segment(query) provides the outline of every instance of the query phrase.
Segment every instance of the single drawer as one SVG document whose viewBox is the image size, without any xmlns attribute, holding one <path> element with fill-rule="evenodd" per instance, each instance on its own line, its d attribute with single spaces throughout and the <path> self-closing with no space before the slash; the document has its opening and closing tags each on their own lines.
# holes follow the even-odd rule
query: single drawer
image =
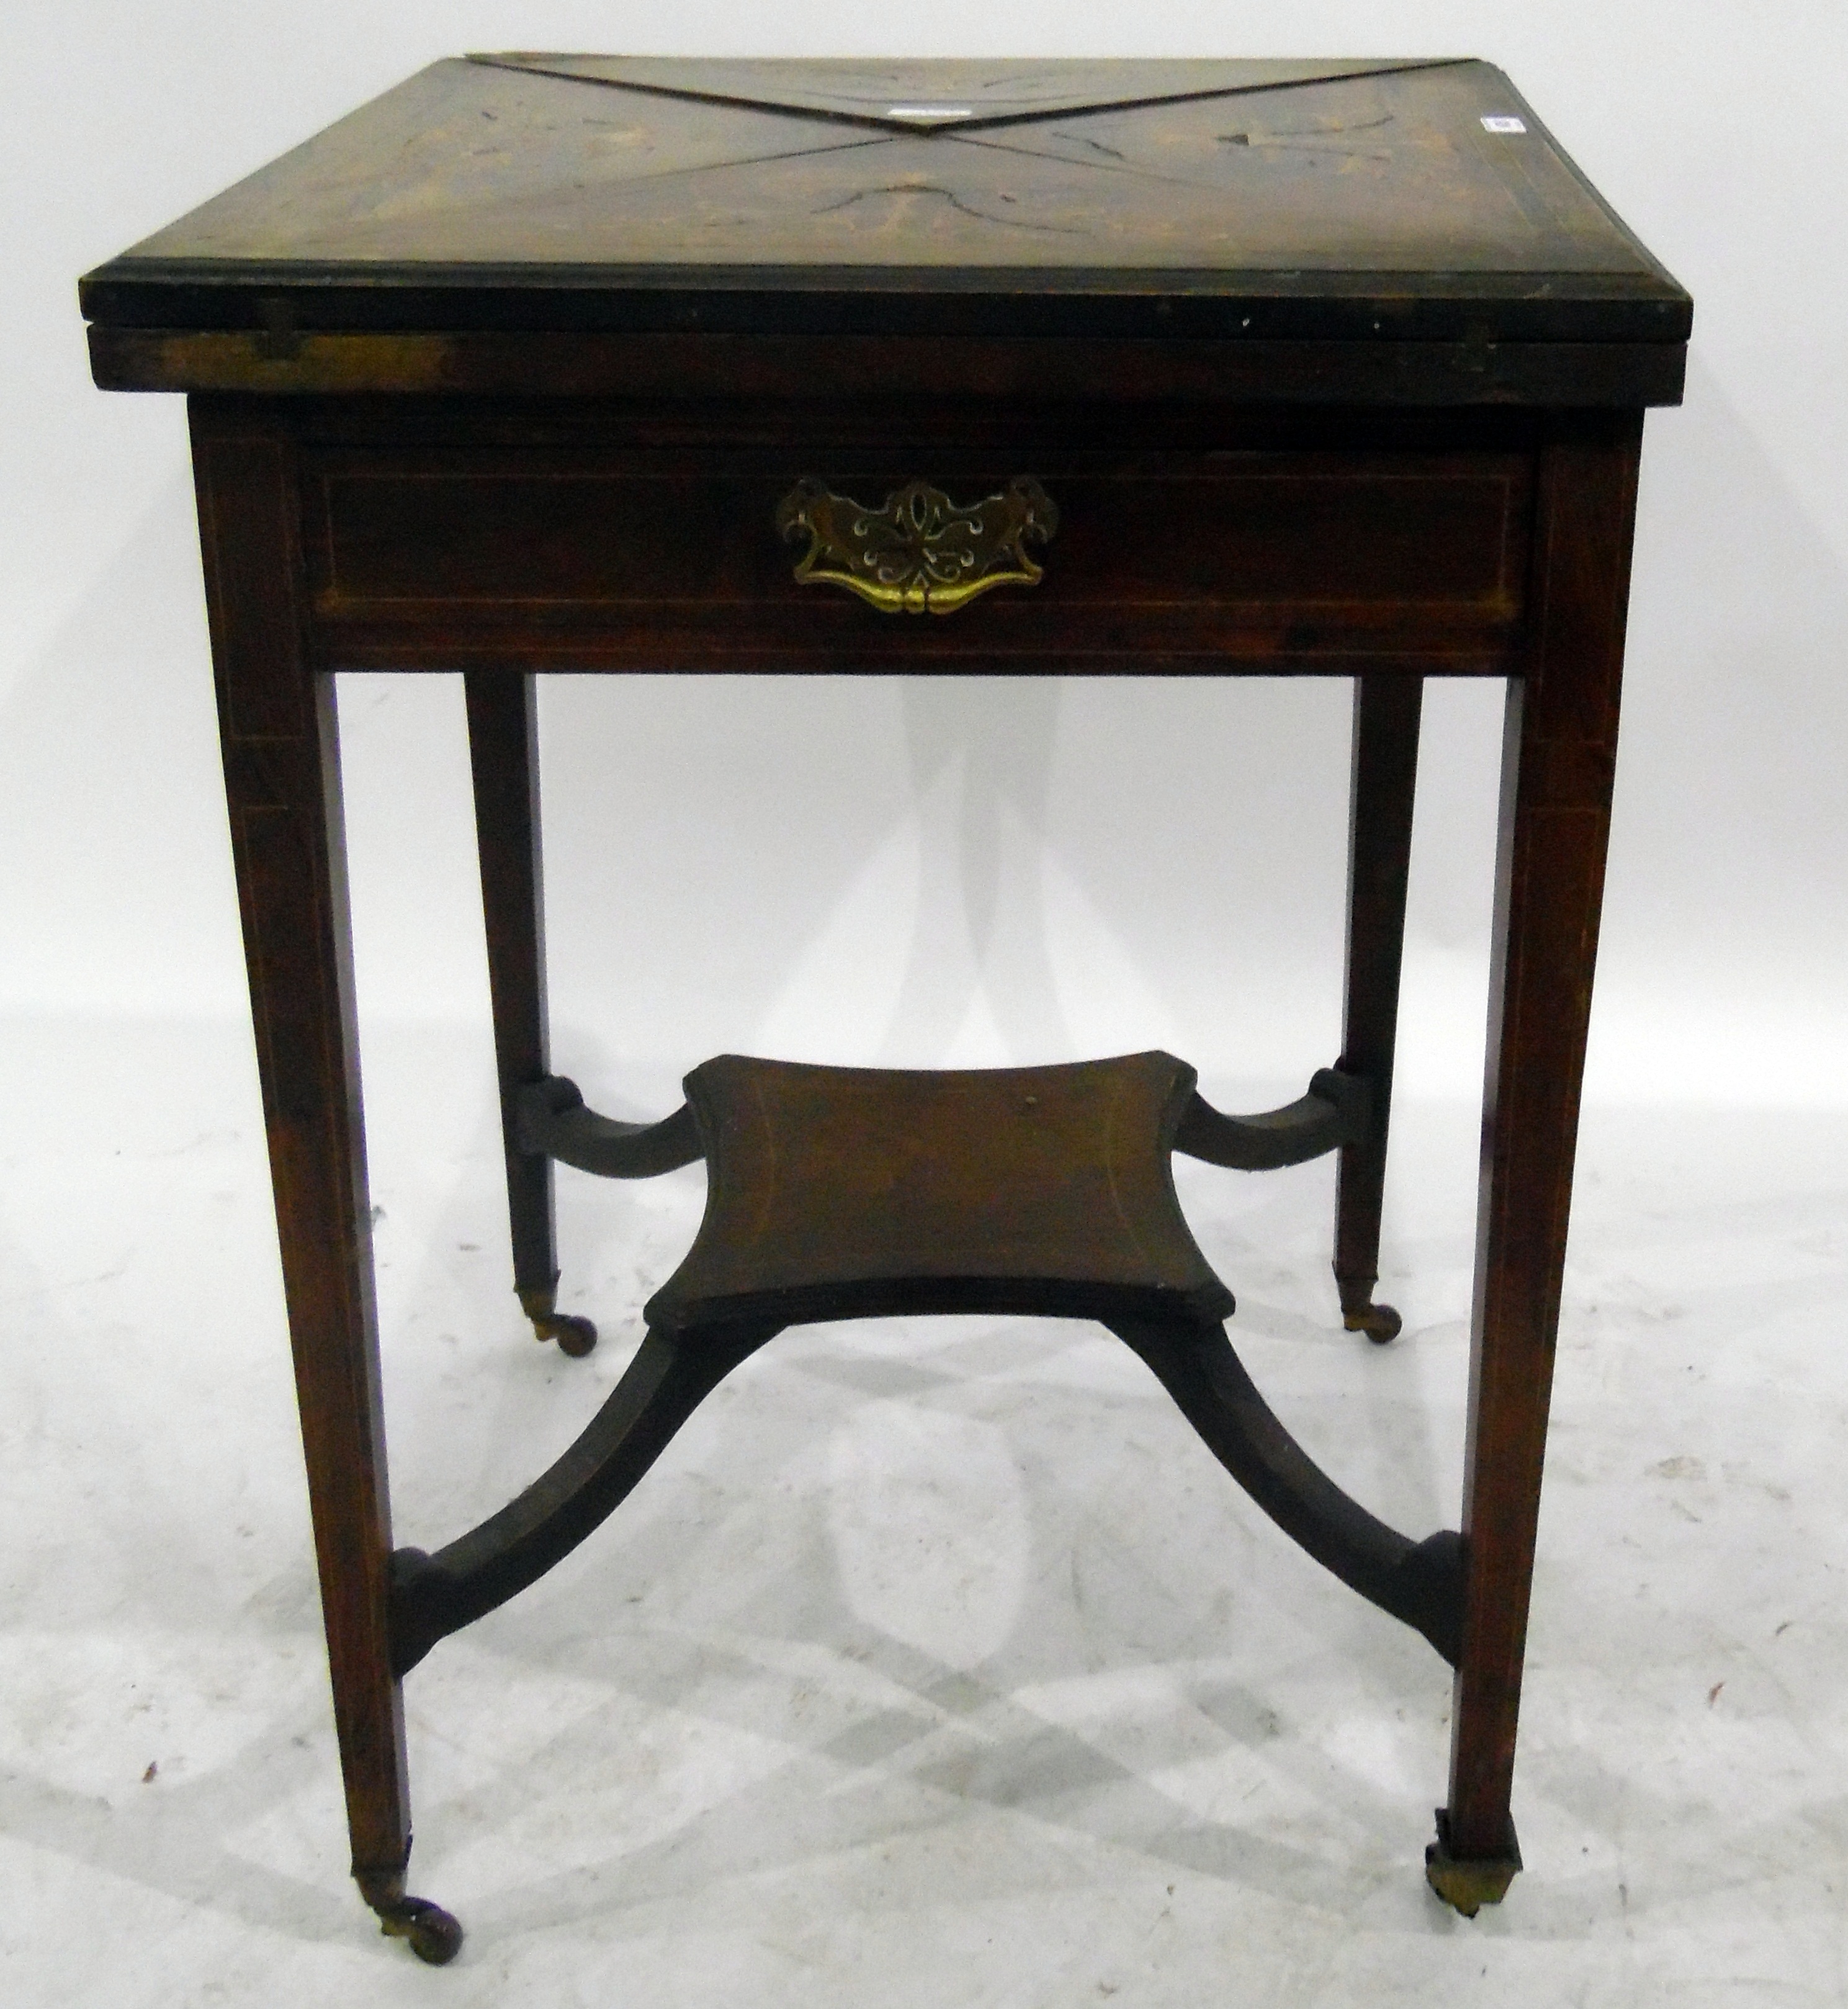
<svg viewBox="0 0 1848 2009">
<path fill-rule="evenodd" d="M 619 669 L 1206 669 L 1235 657 L 1252 668 L 1347 670 L 1394 655 L 1451 670 L 1502 670 L 1521 620 L 1531 518 L 1532 460 L 1521 453 L 1234 452 L 1147 457 L 919 448 L 902 459 L 820 445 L 802 452 L 334 452 L 309 462 L 303 506 L 314 603 L 325 659 L 360 666 L 510 659 Z"/>
</svg>

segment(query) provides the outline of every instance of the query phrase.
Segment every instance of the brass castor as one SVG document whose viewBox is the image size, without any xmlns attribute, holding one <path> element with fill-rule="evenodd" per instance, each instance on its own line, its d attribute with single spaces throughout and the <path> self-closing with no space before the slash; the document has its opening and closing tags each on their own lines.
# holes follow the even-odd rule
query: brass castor
<svg viewBox="0 0 1848 2009">
<path fill-rule="evenodd" d="M 536 1335 L 540 1341 L 555 1340 L 561 1352 L 572 1358 L 581 1358 L 590 1353 L 597 1344 L 598 1333 L 593 1320 L 576 1315 L 555 1315 L 543 1321 L 536 1321 Z"/>
<path fill-rule="evenodd" d="M 433 1901 L 404 1894 L 402 1876 L 388 1879 L 359 1878 L 362 1894 L 378 1915 L 383 1935 L 405 1939 L 418 1958 L 429 1965 L 442 1966 L 452 1960 L 463 1943 L 464 1929 L 453 1915 Z"/>
<path fill-rule="evenodd" d="M 1436 1811 L 1437 1839 L 1425 1848 L 1426 1880 L 1434 1894 L 1465 1918 L 1475 1918 L 1483 1904 L 1499 1904 L 1522 1865 L 1519 1847 L 1510 1824 L 1504 1855 L 1491 1858 L 1457 1858 L 1451 1855 L 1448 1810 L 1441 1809 Z"/>
<path fill-rule="evenodd" d="M 1365 1332 L 1373 1344 L 1383 1345 L 1391 1342 L 1402 1330 L 1402 1318 L 1396 1309 L 1387 1304 L 1369 1304 L 1354 1311 L 1344 1311 L 1344 1321 L 1346 1330 Z"/>
<path fill-rule="evenodd" d="M 554 1308 L 554 1292 L 547 1289 L 520 1292 L 519 1295 L 523 1309 L 532 1322 L 536 1338 L 542 1343 L 555 1341 L 564 1355 L 580 1359 L 592 1352 L 597 1342 L 598 1334 L 593 1320 L 580 1316 L 558 1313 Z"/>
</svg>

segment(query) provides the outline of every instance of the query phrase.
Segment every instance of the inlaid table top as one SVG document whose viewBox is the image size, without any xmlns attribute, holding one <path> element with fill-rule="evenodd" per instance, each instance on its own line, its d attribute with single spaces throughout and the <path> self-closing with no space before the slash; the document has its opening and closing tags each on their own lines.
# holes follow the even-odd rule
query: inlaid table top
<svg viewBox="0 0 1848 2009">
<path fill-rule="evenodd" d="M 173 330 L 791 329 L 1015 333 L 1680 345 L 1689 332 L 1688 297 L 1602 201 L 1497 68 L 1478 61 L 693 61 L 508 53 L 437 62 L 90 275 L 83 291 L 89 317 L 110 327 Z"/>
</svg>

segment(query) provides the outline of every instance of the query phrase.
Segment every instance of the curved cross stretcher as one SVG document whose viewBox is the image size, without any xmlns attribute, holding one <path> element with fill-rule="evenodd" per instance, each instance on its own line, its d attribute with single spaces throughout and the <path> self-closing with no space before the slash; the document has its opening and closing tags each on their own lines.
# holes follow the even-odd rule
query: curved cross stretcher
<svg viewBox="0 0 1848 2009">
<path fill-rule="evenodd" d="M 699 1403 L 735 1366 L 791 1323 L 907 1313 L 980 1313 L 1093 1317 L 1117 1334 L 1150 1367 L 1212 1451 L 1277 1525 L 1341 1579 L 1457 1660 L 1462 1603 L 1462 1537 L 1444 1530 L 1416 1543 L 1377 1520 L 1322 1472 L 1265 1404 L 1222 1329 L 1234 1299 L 1199 1253 L 1176 1200 L 1169 1162 L 1176 1150 L 1221 1165 L 1261 1170 L 1304 1161 L 1364 1136 L 1370 1116 L 1366 1082 L 1325 1069 L 1295 1104 L 1259 1116 L 1226 1116 L 1198 1096 L 1194 1070 L 1166 1054 L 1150 1053 L 1066 1067 L 933 1073 L 816 1067 L 721 1056 L 687 1077 L 687 1107 L 654 1125 L 618 1124 L 592 1114 L 571 1082 L 550 1076 L 525 1091 L 519 1114 L 522 1147 L 609 1177 L 643 1177 L 704 1157 L 710 1175 L 706 1212 L 687 1258 L 646 1307 L 647 1335 L 628 1370 L 590 1425 L 546 1473 L 499 1513 L 434 1554 L 402 1549 L 393 1557 L 391 1632 L 395 1669 L 408 1671 L 441 1639 L 517 1594 L 575 1547 L 628 1495 Z"/>
</svg>

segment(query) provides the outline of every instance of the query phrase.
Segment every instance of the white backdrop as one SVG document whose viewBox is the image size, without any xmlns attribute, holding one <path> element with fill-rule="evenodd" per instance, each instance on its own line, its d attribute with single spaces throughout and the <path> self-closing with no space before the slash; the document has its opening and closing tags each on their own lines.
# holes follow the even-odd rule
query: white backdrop
<svg viewBox="0 0 1848 2009">
<path fill-rule="evenodd" d="M 1308 1568 L 1099 1335 L 1044 1323 L 892 1322 L 789 1336 L 671 1447 L 615 1528 L 434 1657 L 409 1688 L 419 1878 L 473 1933 L 457 2004 L 1231 2001 L 1738 2005 L 1838 2001 L 1848 1802 L 1848 1380 L 1843 1360 L 1848 237 L 1837 140 L 1848 21 L 1841 4 L 487 5 L 487 0 L 12 0 L 0 13 L 0 1984 L 9 2000 L 429 2000 L 430 1978 L 371 1934 L 347 1880 L 278 1278 L 218 772 L 182 410 L 89 385 L 74 282 L 88 268 L 433 57 L 475 47 L 628 49 L 646 53 L 1481 54 L 1503 64 L 1599 186 L 1696 297 L 1686 408 L 1648 425 L 1625 729 L 1530 1662 L 1517 1816 L 1531 1873 L 1472 1927 L 1428 1901 L 1417 1848 L 1442 1777 L 1445 1685 L 1411 1636 Z M 1338 685 L 556 681 L 547 686 L 547 834 L 558 1061 L 614 1114 L 660 1112 L 685 1068 L 721 1049 L 930 1064 L 1096 1055 L 1158 1041 L 1195 1061 L 1221 1105 L 1281 1097 L 1333 1054 L 1337 1026 L 1347 693 Z M 567 1302 L 603 1323 L 587 1362 L 531 1345 L 514 1316 L 507 1272 L 459 694 L 452 679 L 370 679 L 343 696 L 377 1235 L 400 1538 L 433 1547 L 527 1483 L 589 1414 L 637 1338 L 635 1309 L 685 1245 L 698 1175 L 636 1189 L 561 1179 Z M 1379 1511 L 1417 1532 L 1454 1518 L 1460 1468 L 1497 693 L 1433 688 L 1418 814 L 1399 1116 L 1383 1268 L 1408 1317 L 1404 1337 L 1373 1350 L 1339 1331 L 1327 1267 L 1327 1162 L 1261 1179 L 1184 1182 L 1189 1217 L 1240 1296 L 1245 1358 L 1303 1441 Z M 918 1695 L 945 1721 L 883 1759 Z"/>
<path fill-rule="evenodd" d="M 242 1004 L 179 399 L 102 396 L 87 385 L 75 275 L 437 54 L 501 45 L 728 52 L 1482 53 L 1500 62 L 1698 303 L 1687 403 L 1648 427 L 1625 731 L 1591 1083 L 1597 1097 L 1773 1101 L 1848 1099 L 1841 1004 L 1848 466 L 1848 253 L 1828 167 L 1848 23 L 1838 5 L 1676 8 L 1590 5 L 1414 5 L 940 6 L 913 12 L 553 5 L 99 5 L 12 8 L 5 19 L 8 290 L 3 318 L 0 673 L 0 981 L 19 1058 L 50 1021 L 239 1018 Z M 647 681 L 556 689 L 547 710 L 560 1061 L 587 1073 L 639 1068 L 651 1094 L 716 1047 L 919 1061 L 1050 1058 L 1159 1040 L 1198 1060 L 1211 1079 L 1300 1075 L 1333 1051 L 1345 689 L 1330 686 L 827 685 L 796 689 Z M 419 1019 L 474 1018 L 483 984 L 469 873 L 458 692 L 446 680 L 370 683 L 345 704 L 363 948 L 373 1009 Z M 1407 1008 L 1407 1090 L 1468 1094 L 1476 1078 L 1493 704 L 1488 690 L 1434 690 L 1416 868 Z"/>
</svg>

